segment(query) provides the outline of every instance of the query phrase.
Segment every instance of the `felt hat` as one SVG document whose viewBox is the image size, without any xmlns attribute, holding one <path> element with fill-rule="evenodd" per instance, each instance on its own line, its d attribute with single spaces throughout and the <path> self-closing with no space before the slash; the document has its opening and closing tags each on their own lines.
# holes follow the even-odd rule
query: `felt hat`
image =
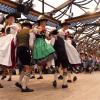
<svg viewBox="0 0 100 100">
<path fill-rule="evenodd" d="M 51 31 L 50 34 L 53 35 L 57 35 L 58 33 L 57 29 L 55 29 Z"/>
<path fill-rule="evenodd" d="M 22 27 L 26 27 L 24 26 L 32 28 L 32 24 L 29 22 L 24 22 L 20 25 L 22 25 Z"/>
<path fill-rule="evenodd" d="M 70 23 L 66 22 L 65 18 L 64 20 L 61 20 L 60 25 L 61 27 L 65 25 L 70 25 Z"/>
<path fill-rule="evenodd" d="M 14 17 L 16 20 L 16 16 L 17 17 L 15 13 L 11 13 L 7 15 L 6 18 L 7 19 L 10 17 Z"/>
<path fill-rule="evenodd" d="M 37 22 L 47 21 L 47 20 L 44 15 L 40 15 L 37 20 Z"/>
</svg>

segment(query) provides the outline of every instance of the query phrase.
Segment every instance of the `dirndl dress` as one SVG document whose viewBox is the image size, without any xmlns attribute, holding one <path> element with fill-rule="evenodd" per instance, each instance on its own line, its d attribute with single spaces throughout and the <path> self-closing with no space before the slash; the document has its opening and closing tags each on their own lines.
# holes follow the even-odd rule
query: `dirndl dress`
<svg viewBox="0 0 100 100">
<path fill-rule="evenodd" d="M 35 39 L 33 48 L 32 55 L 33 60 L 35 63 L 36 64 L 44 64 L 48 61 L 54 58 L 55 56 L 55 51 L 53 47 L 51 46 L 53 45 L 51 45 L 47 43 L 46 44 L 45 37 L 45 36 L 41 34 L 36 34 L 36 39 Z"/>
</svg>

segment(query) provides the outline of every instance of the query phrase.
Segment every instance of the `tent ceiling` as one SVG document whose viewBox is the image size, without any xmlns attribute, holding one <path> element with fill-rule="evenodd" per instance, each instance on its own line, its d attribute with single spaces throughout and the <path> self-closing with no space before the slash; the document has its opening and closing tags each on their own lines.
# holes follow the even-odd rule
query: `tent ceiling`
<svg viewBox="0 0 100 100">
<path fill-rule="evenodd" d="M 84 48 L 86 48 L 83 50 L 94 49 L 99 49 L 100 52 L 100 0 L 44 0 L 44 10 L 45 14 L 47 14 L 58 20 L 65 19 L 67 19 L 65 20 L 71 23 L 71 26 L 70 26 L 75 32 L 75 38 L 77 42 L 78 46 L 79 51 L 80 50 Z M 33 0 L 33 9 L 40 12 L 41 14 L 42 10 L 42 0 Z M 29 16 L 25 16 L 29 19 L 36 20 L 36 17 L 35 19 L 31 16 L 33 15 L 27 15 Z M 14 9 L 10 9 L 10 11 L 14 12 Z M 10 1 L 19 1 L 17 0 L 7 0 Z M 27 1 L 32 1 L 30 0 L 23 0 L 24 2 Z M 77 30 L 80 26 L 81 28 L 81 29 L 77 31 Z M 35 12 L 31 13 L 32 14 Z M 81 17 L 78 17 L 79 16 Z"/>
<path fill-rule="evenodd" d="M 100 11 L 100 0 L 44 0 L 44 9 L 45 13 L 53 15 L 54 18 L 59 19 L 73 17 L 79 16 L 84 14 L 89 13 L 96 11 Z M 43 0 L 33 0 L 33 8 L 38 11 L 41 12 L 42 12 L 42 3 L 41 1 Z M 23 0 L 24 2 L 28 0 Z M 17 1 L 15 0 L 10 0 L 13 1 Z"/>
</svg>

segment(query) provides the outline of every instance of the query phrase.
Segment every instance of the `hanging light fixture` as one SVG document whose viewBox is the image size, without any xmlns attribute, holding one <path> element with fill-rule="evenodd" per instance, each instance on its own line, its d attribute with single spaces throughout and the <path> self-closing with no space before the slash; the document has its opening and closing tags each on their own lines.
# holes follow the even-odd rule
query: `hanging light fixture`
<svg viewBox="0 0 100 100">
<path fill-rule="evenodd" d="M 17 5 L 17 11 L 26 15 L 30 13 L 29 12 L 31 9 L 33 5 L 34 4 L 32 4 L 34 0 L 27 0 L 26 2 L 22 2 L 24 1 L 22 0 L 17 1 L 20 3 Z"/>
</svg>

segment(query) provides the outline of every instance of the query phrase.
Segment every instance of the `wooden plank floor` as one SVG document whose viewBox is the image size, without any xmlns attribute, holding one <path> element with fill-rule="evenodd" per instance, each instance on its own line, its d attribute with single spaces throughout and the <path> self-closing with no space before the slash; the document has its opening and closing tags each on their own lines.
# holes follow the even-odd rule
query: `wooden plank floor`
<svg viewBox="0 0 100 100">
<path fill-rule="evenodd" d="M 21 93 L 19 89 L 17 89 L 14 85 L 17 80 L 18 80 L 18 76 L 13 76 L 13 81 L 11 82 L 6 81 L 6 80 L 0 82 L 4 85 L 4 88 L 2 89 L 0 89 L 0 100 L 100 100 L 100 72 L 95 72 L 91 74 L 79 74 L 78 76 L 78 80 L 77 82 L 68 84 L 69 86 L 69 88 L 67 89 L 63 89 L 61 88 L 62 82 L 63 81 L 59 81 L 58 84 L 57 90 L 56 88 L 55 90 L 52 86 L 53 75 L 44 75 L 44 79 L 43 80 L 39 80 L 35 79 L 36 80 L 30 80 L 29 86 L 35 90 L 34 92 L 30 93 Z"/>
</svg>

